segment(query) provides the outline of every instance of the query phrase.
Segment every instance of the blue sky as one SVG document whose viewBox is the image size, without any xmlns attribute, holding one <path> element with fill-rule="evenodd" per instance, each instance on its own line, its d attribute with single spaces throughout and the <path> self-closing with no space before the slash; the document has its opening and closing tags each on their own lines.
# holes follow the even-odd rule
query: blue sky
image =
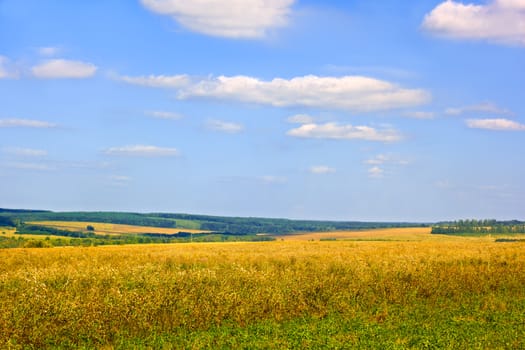
<svg viewBox="0 0 525 350">
<path fill-rule="evenodd" d="M 0 207 L 63 210 L 95 210 L 184 212 L 218 215 L 350 220 L 432 221 L 461 218 L 525 219 L 525 0 L 456 1 L 216 0 L 140 0 L 116 1 L 0 0 Z"/>
</svg>

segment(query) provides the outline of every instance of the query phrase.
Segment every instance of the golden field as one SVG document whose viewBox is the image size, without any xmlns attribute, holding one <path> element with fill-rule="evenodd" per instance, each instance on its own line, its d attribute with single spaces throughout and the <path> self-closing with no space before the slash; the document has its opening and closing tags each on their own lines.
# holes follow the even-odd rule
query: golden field
<svg viewBox="0 0 525 350">
<path fill-rule="evenodd" d="M 494 241 L 490 236 L 478 237 L 459 236 L 431 234 L 431 227 L 409 227 L 405 228 L 388 228 L 344 231 L 312 232 L 284 235 L 278 235 L 272 236 L 278 239 L 288 241 L 301 241 L 324 240 L 346 240 L 369 241 L 458 241 Z"/>
<path fill-rule="evenodd" d="M 439 241 L 379 242 L 351 241 L 282 241 L 258 243 L 215 243 L 27 249 L 0 249 L 0 348 L 12 349 L 73 348 L 213 349 L 218 348 L 382 348 L 516 349 L 525 347 L 525 327 L 522 317 L 525 310 L 525 245 L 521 243 L 499 243 L 474 239 L 466 241 Z"/>
<path fill-rule="evenodd" d="M 165 234 L 173 234 L 181 232 L 185 232 L 197 234 L 202 233 L 206 233 L 210 231 L 188 229 L 166 228 L 143 226 L 117 224 L 94 222 L 81 222 L 59 221 L 33 221 L 26 224 L 40 225 L 68 231 L 85 231 L 87 226 L 90 225 L 95 228 L 94 234 L 109 235 L 136 234 L 148 233 Z"/>
</svg>

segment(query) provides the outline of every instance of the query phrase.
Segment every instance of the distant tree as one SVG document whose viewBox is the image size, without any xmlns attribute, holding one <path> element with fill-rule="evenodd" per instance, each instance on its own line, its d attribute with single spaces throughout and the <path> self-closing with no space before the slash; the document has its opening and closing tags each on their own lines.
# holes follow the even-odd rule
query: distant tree
<svg viewBox="0 0 525 350">
<path fill-rule="evenodd" d="M 90 232 L 95 231 L 95 228 L 91 225 L 87 225 L 86 230 L 88 231 L 92 231 Z"/>
</svg>

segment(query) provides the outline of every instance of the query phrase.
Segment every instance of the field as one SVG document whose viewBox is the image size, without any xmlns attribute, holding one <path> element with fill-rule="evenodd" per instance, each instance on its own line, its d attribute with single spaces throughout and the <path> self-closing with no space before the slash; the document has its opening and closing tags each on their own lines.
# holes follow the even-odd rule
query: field
<svg viewBox="0 0 525 350">
<path fill-rule="evenodd" d="M 498 243 L 484 239 L 448 240 L 443 239 L 436 241 L 280 241 L 260 243 L 216 243 L 25 249 L 0 249 L 0 347 L 9 349 L 76 348 L 226 349 L 237 348 L 301 349 L 305 348 L 472 349 L 525 349 L 525 245 L 521 243 Z"/>
<path fill-rule="evenodd" d="M 28 224 L 40 225 L 68 231 L 85 231 L 87 226 L 89 225 L 95 228 L 94 234 L 107 235 L 138 234 L 145 233 L 168 234 L 173 234 L 181 232 L 185 232 L 197 234 L 200 233 L 207 233 L 208 231 L 189 229 L 167 228 L 144 226 L 129 225 L 93 222 L 65 221 L 35 221 L 33 222 L 28 222 Z"/>
<path fill-rule="evenodd" d="M 430 228 L 426 227 L 416 227 L 412 228 L 389 228 L 381 229 L 359 230 L 343 231 L 321 232 L 310 232 L 279 236 L 275 236 L 283 240 L 299 240 L 303 241 L 320 240 L 399 240 L 403 241 L 410 240 L 417 240 L 417 241 L 434 239 L 430 234 Z"/>
</svg>

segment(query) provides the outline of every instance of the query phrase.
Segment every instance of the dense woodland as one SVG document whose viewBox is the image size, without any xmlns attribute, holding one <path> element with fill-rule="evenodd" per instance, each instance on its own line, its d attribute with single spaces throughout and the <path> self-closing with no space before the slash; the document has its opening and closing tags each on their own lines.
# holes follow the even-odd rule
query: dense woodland
<svg viewBox="0 0 525 350">
<path fill-rule="evenodd" d="M 433 226 L 431 232 L 435 234 L 448 234 L 455 235 L 470 234 L 474 235 L 495 234 L 525 234 L 525 222 L 514 220 L 508 221 L 486 220 L 480 220 L 472 219 L 470 220 L 461 220 L 449 222 L 443 222 Z"/>
<path fill-rule="evenodd" d="M 284 234 L 298 232 L 327 231 L 397 227 L 411 227 L 425 225 L 405 222 L 395 223 L 390 222 L 324 221 L 297 220 L 266 218 L 254 218 L 226 217 L 185 214 L 149 213 L 145 214 L 137 213 L 109 212 L 61 212 L 0 209 L 0 220 L 14 224 L 18 222 L 43 221 L 77 221 L 96 222 L 170 228 L 197 229 L 211 231 L 218 233 L 238 235 L 248 235 L 260 233 L 277 234 Z"/>
</svg>

